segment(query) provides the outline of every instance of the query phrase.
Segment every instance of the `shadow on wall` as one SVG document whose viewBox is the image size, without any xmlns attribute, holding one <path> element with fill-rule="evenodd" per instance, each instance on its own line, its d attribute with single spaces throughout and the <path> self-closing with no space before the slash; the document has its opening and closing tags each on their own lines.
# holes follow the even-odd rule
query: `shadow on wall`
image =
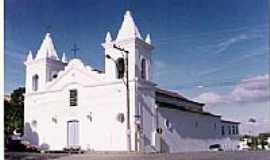
<svg viewBox="0 0 270 160">
<path fill-rule="evenodd" d="M 31 144 L 35 145 L 39 145 L 39 137 L 37 132 L 33 131 L 31 126 L 29 122 L 26 122 L 24 126 L 24 136 L 23 136 L 25 140 L 28 140 Z"/>
<path fill-rule="evenodd" d="M 150 141 L 145 134 L 143 136 L 143 141 L 145 146 L 149 145 L 150 147 L 151 143 Z"/>
<path fill-rule="evenodd" d="M 33 130 L 29 122 L 26 122 L 24 126 L 24 132 L 23 139 L 28 141 L 33 145 L 37 145 L 38 147 L 40 142 L 39 140 L 39 136 L 37 132 L 33 131 Z M 50 148 L 50 147 L 47 143 L 43 143 L 40 145 L 40 149 L 45 150 L 49 150 Z"/>
<path fill-rule="evenodd" d="M 168 145 L 164 139 L 165 138 L 160 138 L 160 152 L 163 153 L 170 153 L 170 149 Z"/>
<path fill-rule="evenodd" d="M 145 99 L 147 95 L 148 96 L 150 95 L 140 94 L 138 96 L 138 99 L 142 108 L 140 109 L 145 109 L 141 112 L 146 111 L 147 111 L 147 112 L 152 118 L 154 115 L 154 114 L 152 110 L 150 109 L 152 108 L 147 107 L 150 105 L 148 104 L 147 103 Z"/>
<path fill-rule="evenodd" d="M 156 152 L 156 148 L 153 146 L 152 145 L 150 139 L 149 141 L 149 137 L 148 139 L 146 135 L 143 135 L 143 139 L 144 151 L 147 152 Z"/>
</svg>

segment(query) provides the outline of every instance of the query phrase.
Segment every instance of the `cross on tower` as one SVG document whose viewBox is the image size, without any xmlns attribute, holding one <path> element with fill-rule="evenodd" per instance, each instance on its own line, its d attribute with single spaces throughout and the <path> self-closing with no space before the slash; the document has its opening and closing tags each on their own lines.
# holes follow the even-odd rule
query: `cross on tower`
<svg viewBox="0 0 270 160">
<path fill-rule="evenodd" d="M 71 50 L 73 53 L 74 54 L 74 58 L 78 57 L 77 56 L 77 52 L 79 49 L 76 44 L 74 44 L 72 49 Z"/>
</svg>

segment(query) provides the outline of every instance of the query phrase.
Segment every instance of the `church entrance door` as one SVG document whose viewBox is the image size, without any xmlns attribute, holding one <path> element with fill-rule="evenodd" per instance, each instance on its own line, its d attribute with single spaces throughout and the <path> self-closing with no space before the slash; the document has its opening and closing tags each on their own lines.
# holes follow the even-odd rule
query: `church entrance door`
<svg viewBox="0 0 270 160">
<path fill-rule="evenodd" d="M 79 121 L 75 120 L 71 120 L 73 121 L 68 121 L 67 126 L 67 145 L 69 148 L 74 147 L 78 147 L 79 145 Z"/>
</svg>

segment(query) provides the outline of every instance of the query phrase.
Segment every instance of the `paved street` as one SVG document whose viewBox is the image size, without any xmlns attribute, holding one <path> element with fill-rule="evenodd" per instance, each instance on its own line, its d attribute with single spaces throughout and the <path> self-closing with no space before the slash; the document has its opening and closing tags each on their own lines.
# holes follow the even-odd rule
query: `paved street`
<svg viewBox="0 0 270 160">
<path fill-rule="evenodd" d="M 30 153 L 16 153 L 8 154 L 9 156 L 6 155 L 6 159 L 9 160 L 47 160 L 51 159 L 68 160 L 148 160 L 152 159 L 159 160 L 211 160 L 270 160 L 270 152 L 262 151 L 257 151 L 255 152 L 201 152 L 185 153 L 163 154 L 141 154 L 133 153 L 129 154 L 125 153 L 95 153 L 75 154 L 71 155 L 67 154 L 42 154 L 34 153 L 30 155 L 28 154 Z"/>
</svg>

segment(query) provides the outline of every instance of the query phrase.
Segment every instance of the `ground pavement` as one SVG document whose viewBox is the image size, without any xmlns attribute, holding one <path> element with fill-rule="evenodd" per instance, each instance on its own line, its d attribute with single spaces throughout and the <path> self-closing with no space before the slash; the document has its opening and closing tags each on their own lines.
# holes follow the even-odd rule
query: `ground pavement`
<svg viewBox="0 0 270 160">
<path fill-rule="evenodd" d="M 111 153 L 101 152 L 78 154 L 44 154 L 32 153 L 34 154 L 26 153 L 7 153 L 4 159 L 11 160 L 51 160 L 55 159 L 60 160 L 153 160 L 151 159 L 158 160 L 270 160 L 270 152 L 264 151 L 258 151 L 246 152 L 248 151 L 243 152 L 237 151 L 239 152 L 198 152 L 180 153 L 176 153 L 168 154 L 164 153 L 160 154 L 152 154 L 130 153 Z"/>
</svg>

